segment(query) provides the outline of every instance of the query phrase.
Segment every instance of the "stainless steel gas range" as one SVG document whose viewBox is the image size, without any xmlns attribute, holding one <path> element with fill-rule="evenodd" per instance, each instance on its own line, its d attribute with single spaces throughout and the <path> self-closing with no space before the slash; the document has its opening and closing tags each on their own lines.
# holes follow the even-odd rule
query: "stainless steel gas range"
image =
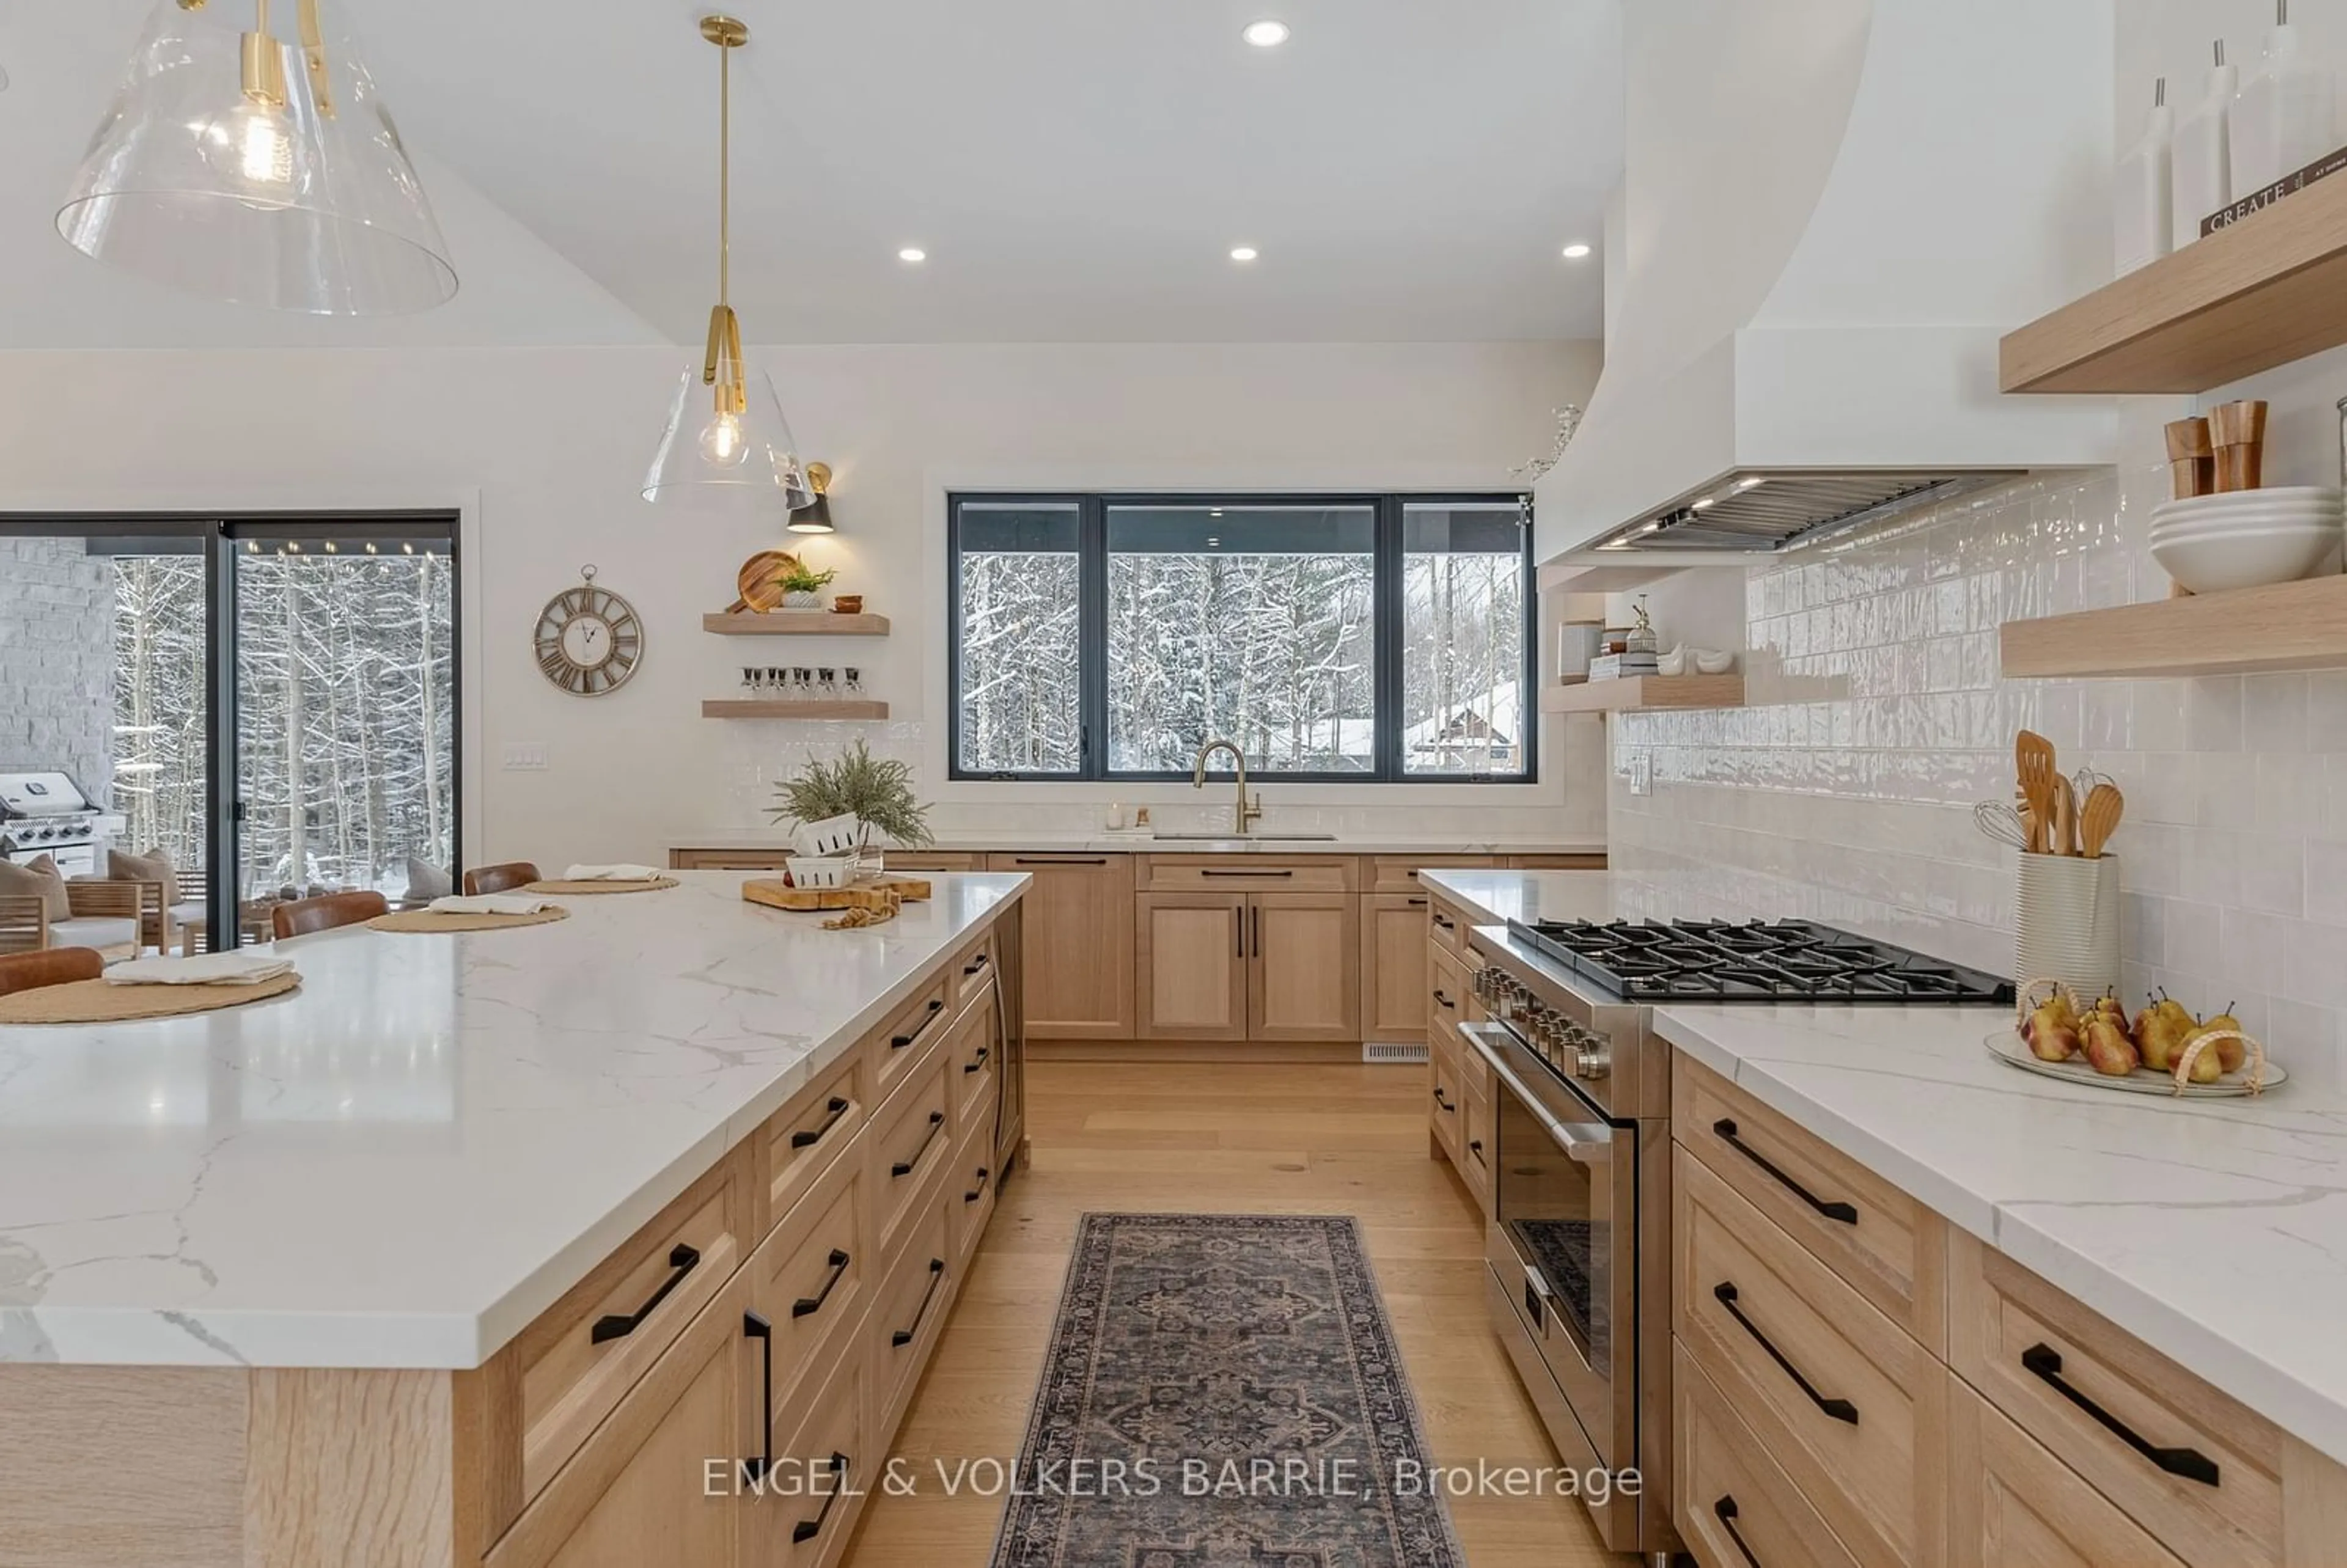
<svg viewBox="0 0 2347 1568">
<path fill-rule="evenodd" d="M 1494 1075 L 1496 1116 L 1495 1188 L 1486 1245 L 1491 1317 L 1561 1456 L 1577 1469 L 1608 1471 L 1616 1484 L 1583 1496 L 1609 1548 L 1665 1560 L 1678 1543 L 1670 1524 L 1670 1049 L 1651 1029 L 1656 1003 L 2011 1003 L 2012 987 L 1999 979 L 1812 923 L 1512 922 L 1471 930 L 1476 996 L 1487 1018 L 1460 1030 Z M 1640 1484 L 1628 1491 L 1619 1478 L 1635 1468 Z"/>
</svg>

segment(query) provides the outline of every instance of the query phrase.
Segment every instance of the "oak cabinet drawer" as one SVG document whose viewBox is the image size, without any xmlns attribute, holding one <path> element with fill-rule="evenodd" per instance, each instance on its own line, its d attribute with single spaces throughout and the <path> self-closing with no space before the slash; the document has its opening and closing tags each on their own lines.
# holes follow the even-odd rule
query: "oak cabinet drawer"
<svg viewBox="0 0 2347 1568">
<path fill-rule="evenodd" d="M 2180 1558 L 2193 1564 L 2299 1564 L 2314 1560 L 2303 1551 L 2286 1551 L 2282 1482 L 2284 1439 L 2279 1429 L 1974 1237 L 1959 1233 L 1950 1247 L 1950 1366 L 1989 1401 Z"/>
<path fill-rule="evenodd" d="M 859 1345 L 825 1365 L 817 1374 L 820 1390 L 777 1399 L 772 1416 L 776 1442 L 764 1482 L 746 1499 L 743 1534 L 744 1568 L 823 1568 L 842 1559 L 867 1494 L 879 1489 L 884 1466 L 869 1437 L 868 1358 Z"/>
<path fill-rule="evenodd" d="M 1479 1212 L 1488 1216 L 1491 1211 L 1493 1192 L 1492 1153 L 1496 1146 L 1494 1104 L 1487 1073 L 1481 1087 L 1471 1071 L 1465 1091 L 1465 1106 L 1457 1154 L 1459 1169 L 1476 1201 Z M 1471 1049 L 1463 1052 L 1461 1060 L 1476 1066 L 1481 1061 Z"/>
<path fill-rule="evenodd" d="M 519 1367 L 524 1499 L 534 1497 L 577 1451 L 741 1266 L 752 1213 L 745 1151 L 738 1149 L 617 1249 L 518 1336 L 510 1350 Z"/>
<path fill-rule="evenodd" d="M 779 872 L 784 869 L 791 852 L 786 849 L 769 851 L 734 851 L 695 849 L 676 849 L 670 853 L 670 868 L 673 870 L 702 870 Z"/>
<path fill-rule="evenodd" d="M 949 1005 L 958 1011 L 979 998 L 995 977 L 998 928 L 990 924 L 979 936 L 964 946 L 948 966 Z"/>
<path fill-rule="evenodd" d="M 953 1143 L 951 1127 L 952 1094 L 947 1081 L 952 1075 L 948 1058 L 940 1051 L 883 1108 L 869 1134 L 866 1158 L 880 1256 L 891 1259 L 918 1220 L 918 1198 L 950 1159 Z"/>
<path fill-rule="evenodd" d="M 765 1322 L 773 1397 L 779 1406 L 804 1382 L 818 1382 L 828 1374 L 828 1349 L 864 1315 L 879 1266 L 869 1204 L 869 1171 L 862 1161 L 835 1162 L 751 1257 L 753 1308 Z"/>
<path fill-rule="evenodd" d="M 2049 1451 L 1951 1374 L 1949 1379 L 1950 1568 L 2184 1568 L 2177 1557 Z"/>
<path fill-rule="evenodd" d="M 1506 865 L 1512 869 L 1589 871 L 1603 871 L 1608 868 L 1608 856 L 1604 853 L 1578 853 L 1574 854 L 1522 855 L 1506 856 Z"/>
<path fill-rule="evenodd" d="M 948 971 L 940 971 L 869 1039 L 867 1050 L 873 1062 L 873 1092 L 876 1104 L 885 1102 L 894 1094 L 907 1072 L 921 1062 L 929 1047 L 941 1039 L 951 1020 Z"/>
<path fill-rule="evenodd" d="M 892 872 L 952 874 L 974 872 L 985 869 L 983 854 L 972 852 L 905 852 L 890 849 L 885 852 L 884 862 L 886 870 Z"/>
<path fill-rule="evenodd" d="M 1500 857 L 1490 856 L 1460 855 L 1431 856 L 1376 856 L 1369 860 L 1368 891 L 1378 893 L 1416 893 L 1421 891 L 1419 873 L 1427 869 L 1490 869 L 1501 865 Z"/>
<path fill-rule="evenodd" d="M 1859 1561 L 1849 1553 L 1681 1345 L 1675 1343 L 1675 1491 L 1672 1511 L 1683 1537 L 1709 1568 L 1860 1568 Z"/>
<path fill-rule="evenodd" d="M 868 1118 L 872 1100 L 868 1085 L 872 1063 L 866 1051 L 856 1050 L 815 1076 L 810 1091 L 803 1091 L 766 1123 L 762 1137 L 766 1174 L 766 1223 L 769 1227 L 779 1221 L 849 1146 Z"/>
<path fill-rule="evenodd" d="M 997 1094 L 997 1025 L 990 990 L 978 1004 L 965 1009 L 949 1039 L 946 1050 L 949 1093 L 956 1103 L 951 1131 L 957 1139 L 983 1112 L 990 1112 Z"/>
<path fill-rule="evenodd" d="M 1876 1174 L 1683 1053 L 1674 1054 L 1673 1134 L 1711 1170 L 1934 1355 L 1944 1352 L 1946 1225 L 1940 1216 Z"/>
<path fill-rule="evenodd" d="M 1944 1368 L 1915 1341 L 1683 1148 L 1674 1156 L 1675 1329 L 1692 1357 L 1838 1538 L 1862 1560 L 1936 1568 L 1944 1550 Z"/>
<path fill-rule="evenodd" d="M 1141 871 L 1142 892 L 1350 892 L 1356 889 L 1356 862 L 1353 856 L 1332 855 L 1282 859 L 1251 853 L 1214 855 L 1153 855 L 1143 857 Z"/>
<path fill-rule="evenodd" d="M 940 1331 L 946 1314 L 952 1278 L 952 1237 L 944 1202 L 934 1199 L 921 1207 L 903 1254 L 893 1260 L 866 1325 L 867 1352 L 873 1369 L 877 1438 L 892 1437 Z"/>
<path fill-rule="evenodd" d="M 1455 1033 L 1460 1024 L 1467 1020 L 1466 1007 L 1472 987 L 1468 974 L 1456 957 L 1437 947 L 1431 966 L 1429 1015 L 1430 1026 Z"/>
<path fill-rule="evenodd" d="M 1464 1092 L 1460 1075 L 1459 1054 L 1454 1050 L 1430 1050 L 1429 1066 L 1431 1090 L 1429 1112 L 1430 1127 L 1435 1137 L 1455 1164 L 1460 1163 L 1462 1142 L 1461 1127 L 1465 1117 Z"/>
<path fill-rule="evenodd" d="M 996 1206 L 998 1173 L 995 1143 L 995 1122 L 989 1106 L 987 1116 L 968 1125 L 957 1146 L 957 1153 L 943 1203 L 948 1216 L 951 1247 L 949 1265 L 958 1270 L 966 1267 Z"/>
<path fill-rule="evenodd" d="M 1430 939 L 1440 951 L 1446 951 L 1455 958 L 1465 951 L 1466 935 L 1471 925 L 1471 918 L 1464 910 L 1436 897 L 1430 907 L 1429 917 Z"/>
</svg>

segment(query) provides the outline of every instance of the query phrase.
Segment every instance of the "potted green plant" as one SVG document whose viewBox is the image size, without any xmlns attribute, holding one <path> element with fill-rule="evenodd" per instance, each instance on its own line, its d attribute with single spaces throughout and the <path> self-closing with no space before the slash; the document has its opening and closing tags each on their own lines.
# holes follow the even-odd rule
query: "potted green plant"
<svg viewBox="0 0 2347 1568">
<path fill-rule="evenodd" d="M 835 579 L 837 571 L 830 569 L 818 571 L 800 564 L 788 568 L 780 579 L 784 606 L 788 609 L 818 610 L 823 607 L 822 590 Z"/>
<path fill-rule="evenodd" d="M 777 785 L 778 806 L 769 811 L 774 820 L 794 826 L 850 813 L 901 847 L 919 847 L 934 841 L 927 824 L 927 807 L 918 802 L 912 787 L 912 770 L 902 761 L 873 756 L 862 736 L 831 760 L 811 759 L 796 776 Z M 876 845 L 867 845 L 863 856 L 867 871 L 877 871 L 880 851 Z"/>
</svg>

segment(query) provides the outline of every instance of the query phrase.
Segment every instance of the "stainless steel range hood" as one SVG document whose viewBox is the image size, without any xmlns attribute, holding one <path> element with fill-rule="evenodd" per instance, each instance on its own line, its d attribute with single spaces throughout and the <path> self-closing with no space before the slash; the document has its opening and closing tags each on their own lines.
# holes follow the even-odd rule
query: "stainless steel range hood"
<svg viewBox="0 0 2347 1568">
<path fill-rule="evenodd" d="M 1539 557 L 1783 550 L 2035 470 L 2099 466 L 2113 461 L 2116 408 L 2108 399 L 2004 397 L 1996 387 L 2000 335 L 2108 278 L 2113 0 L 1775 0 L 1764 6 L 1697 0 L 1644 0 L 1625 9 L 1625 182 L 1608 226 L 1606 365 L 1572 446 L 1536 487 Z"/>
<path fill-rule="evenodd" d="M 1587 548 L 1602 551 L 1659 554 L 1683 551 L 1772 553 L 1830 538 L 2024 476 L 2024 469 L 1973 469 L 1952 473 L 1934 471 L 1735 471 L 1675 498 L 1651 516 L 1623 526 Z"/>
</svg>

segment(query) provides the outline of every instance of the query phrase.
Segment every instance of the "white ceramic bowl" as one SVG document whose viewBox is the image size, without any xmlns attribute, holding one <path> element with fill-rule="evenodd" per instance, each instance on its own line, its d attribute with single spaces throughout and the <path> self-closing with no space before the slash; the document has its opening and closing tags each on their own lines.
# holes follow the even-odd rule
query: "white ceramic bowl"
<svg viewBox="0 0 2347 1568">
<path fill-rule="evenodd" d="M 2150 547 L 2153 556 L 2172 579 L 2198 595 L 2298 580 L 2315 572 L 2337 553 L 2342 541 L 2340 528 L 2334 527 L 2233 533 L 2215 537 L 2155 539 Z"/>
<path fill-rule="evenodd" d="M 2327 539 L 2336 542 L 2347 536 L 2341 523 L 2336 520 L 2257 524 L 2236 529 L 2191 529 L 2155 533 L 2148 541 L 2155 548 L 2163 545 L 2230 541 L 2261 541 L 2283 539 Z"/>
<path fill-rule="evenodd" d="M 1693 654 L 1696 668 L 1700 673 L 1714 675 L 1726 673 L 1733 667 L 1734 653 L 1722 651 L 1698 650 Z"/>
<path fill-rule="evenodd" d="M 1682 643 L 1671 651 L 1659 656 L 1657 661 L 1657 672 L 1664 677 L 1677 677 L 1686 673 L 1688 661 L 1688 649 Z"/>
<path fill-rule="evenodd" d="M 2347 500 L 2347 493 L 2332 487 L 2272 487 L 2167 501 L 2155 507 L 2155 516 L 2168 513 L 2214 515 L 2242 508 L 2270 505 L 2326 505 L 2336 508 Z"/>
</svg>

